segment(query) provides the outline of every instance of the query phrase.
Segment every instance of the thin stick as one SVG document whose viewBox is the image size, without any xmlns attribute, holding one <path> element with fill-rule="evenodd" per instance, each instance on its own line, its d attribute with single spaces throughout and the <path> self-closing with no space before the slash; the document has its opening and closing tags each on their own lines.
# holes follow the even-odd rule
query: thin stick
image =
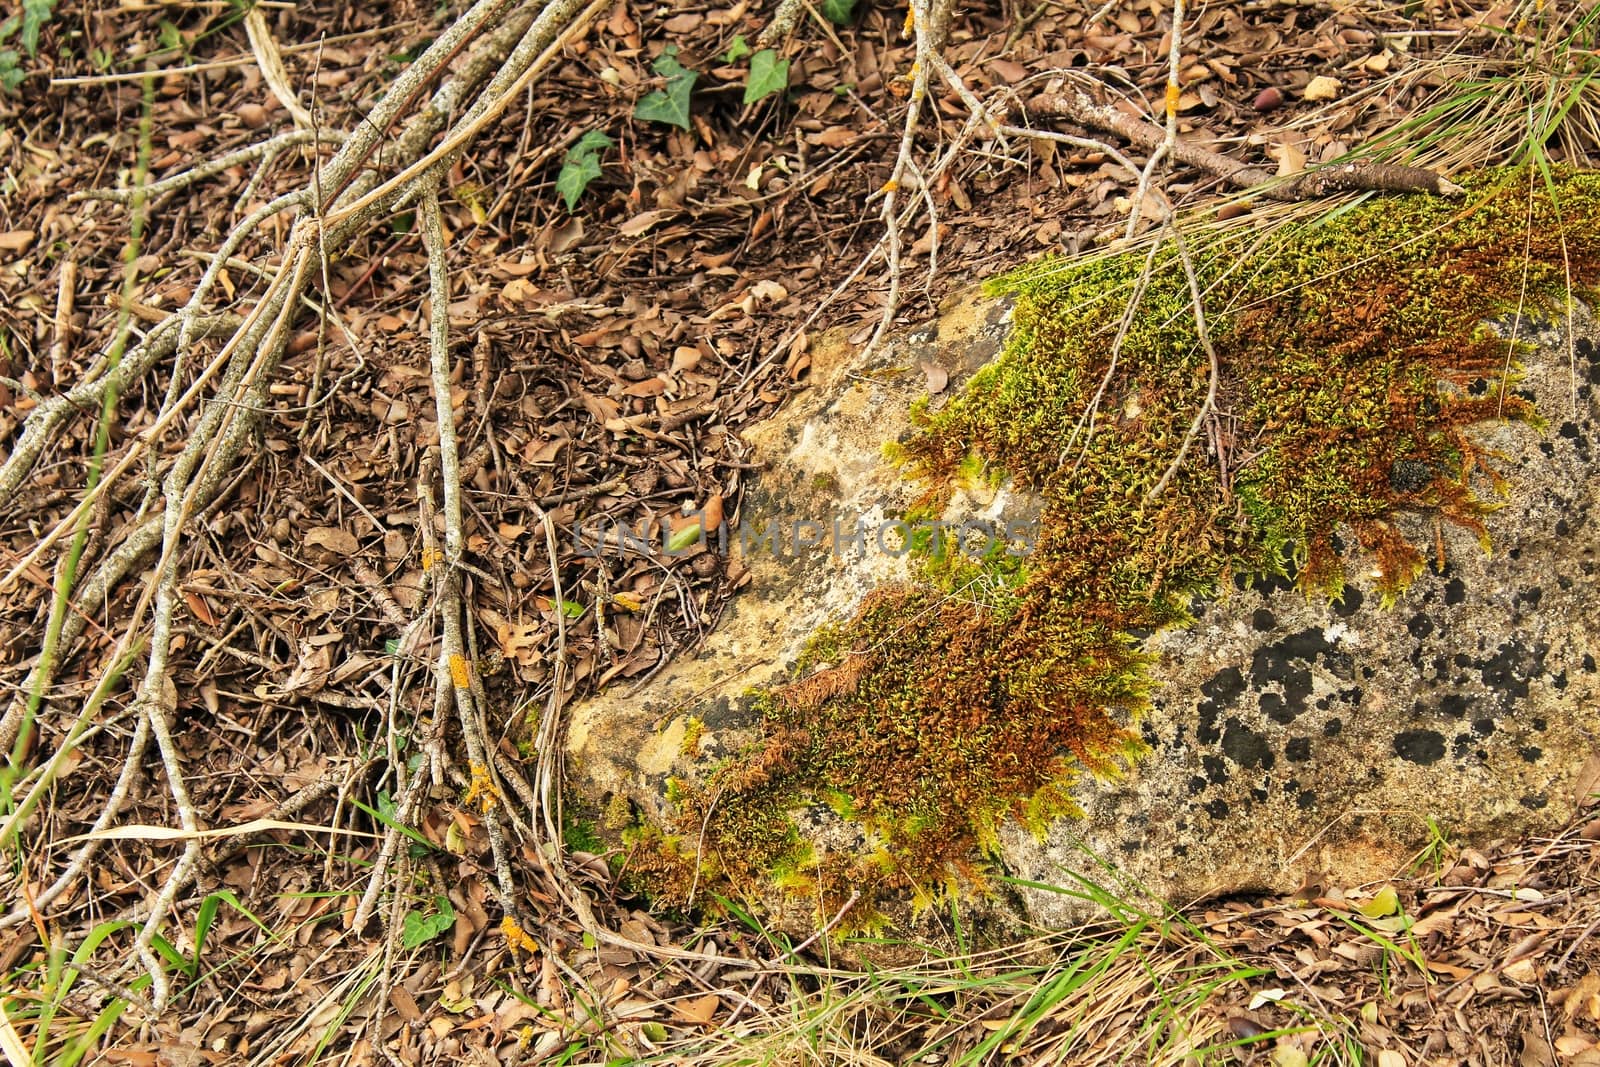
<svg viewBox="0 0 1600 1067">
<path fill-rule="evenodd" d="M 1178 249 L 1190 290 L 1197 337 L 1209 360 L 1209 376 L 1206 396 L 1187 432 L 1176 455 L 1157 483 L 1145 497 L 1145 504 L 1153 501 L 1165 488 L 1179 468 L 1206 418 L 1214 412 L 1219 379 L 1219 358 L 1209 336 L 1203 305 L 1203 299 L 1196 272 L 1185 240 L 1169 215 L 1168 224 Z"/>
<path fill-rule="evenodd" d="M 58 297 L 56 305 L 54 323 L 54 336 L 50 352 L 50 366 L 53 381 L 59 389 L 67 377 L 67 364 L 73 333 L 72 319 L 78 272 L 77 260 L 67 259 L 62 264 L 58 282 Z"/>
</svg>

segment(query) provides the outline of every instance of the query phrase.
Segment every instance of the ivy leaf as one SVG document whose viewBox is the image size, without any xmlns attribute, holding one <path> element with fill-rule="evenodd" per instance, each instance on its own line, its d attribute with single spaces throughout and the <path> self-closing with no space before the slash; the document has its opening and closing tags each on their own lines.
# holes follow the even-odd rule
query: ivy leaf
<svg viewBox="0 0 1600 1067">
<path fill-rule="evenodd" d="M 846 25 L 853 19 L 856 0 L 823 0 L 820 6 L 821 13 L 830 21 L 841 26 Z"/>
<path fill-rule="evenodd" d="M 21 41 L 27 54 L 31 58 L 37 54 L 40 32 L 44 24 L 50 19 L 56 0 L 22 0 L 23 17 Z"/>
<path fill-rule="evenodd" d="M 747 42 L 742 34 L 737 34 L 733 39 L 727 52 L 723 57 L 725 63 L 732 64 L 749 55 L 751 51 Z"/>
<path fill-rule="evenodd" d="M 779 59 L 776 51 L 772 49 L 763 49 L 752 55 L 749 74 L 742 102 L 748 105 L 787 88 L 790 62 L 787 58 Z"/>
<path fill-rule="evenodd" d="M 416 948 L 435 938 L 453 926 L 455 921 L 454 909 L 446 896 L 435 896 L 436 912 L 427 915 L 415 910 L 408 911 L 404 917 L 402 929 L 402 947 L 408 950 Z"/>
<path fill-rule="evenodd" d="M 662 55 L 653 62 L 652 70 L 666 81 L 665 88 L 653 91 L 640 100 L 634 111 L 634 118 L 673 125 L 687 130 L 689 126 L 690 98 L 698 73 L 681 66 L 676 57 L 678 49 L 669 45 Z"/>
<path fill-rule="evenodd" d="M 27 72 L 19 67 L 19 57 L 14 49 L 0 50 L 0 90 L 9 91 L 15 90 L 27 76 Z"/>
<path fill-rule="evenodd" d="M 615 143 L 611 137 L 601 130 L 592 130 L 585 133 L 568 151 L 556 181 L 556 190 L 563 198 L 570 213 L 590 182 L 601 175 L 601 167 L 598 157 L 599 152 Z"/>
</svg>

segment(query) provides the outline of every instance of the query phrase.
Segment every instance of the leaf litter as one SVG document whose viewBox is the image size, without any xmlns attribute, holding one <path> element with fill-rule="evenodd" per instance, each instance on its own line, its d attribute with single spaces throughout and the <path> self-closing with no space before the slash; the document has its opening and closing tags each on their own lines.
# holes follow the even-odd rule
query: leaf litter
<svg viewBox="0 0 1600 1067">
<path fill-rule="evenodd" d="M 586 852 L 581 825 L 567 829 L 592 905 L 639 950 L 591 944 L 563 903 L 528 878 L 536 951 L 511 951 L 492 914 L 488 844 L 467 793 L 433 797 L 416 827 L 417 875 L 395 892 L 392 928 L 408 950 L 385 1004 L 360 999 L 344 981 L 374 960 L 383 931 L 348 929 L 373 833 L 394 815 L 385 758 L 420 755 L 417 736 L 384 736 L 394 707 L 419 736 L 433 728 L 426 693 L 434 639 L 408 626 L 428 596 L 414 479 L 437 436 L 427 365 L 426 263 L 413 218 L 401 213 L 332 264 L 318 292 L 338 324 L 298 335 L 270 393 L 274 408 L 225 505 L 202 516 L 185 557 L 172 671 L 194 807 L 220 835 L 169 939 L 202 958 L 184 995 L 159 1019 L 126 1016 L 99 1039 L 107 1063 L 302 1061 L 337 1054 L 404 1062 L 530 1062 L 579 1054 L 715 1056 L 721 1040 L 774 1041 L 808 1006 L 836 996 L 843 1019 L 824 1036 L 835 1055 L 952 1056 L 987 1047 L 1017 990 L 1002 981 L 917 1002 L 863 998 L 816 957 L 781 978 L 763 965 L 782 954 L 758 929 L 655 916 L 618 893 L 612 877 L 627 857 Z M 777 50 L 752 49 L 773 5 L 744 3 L 687 10 L 613 3 L 448 174 L 444 212 L 451 259 L 452 405 L 462 439 L 469 593 L 502 747 L 520 759 L 559 652 L 571 659 L 568 700 L 603 684 L 636 684 L 709 633 L 741 576 L 714 552 L 590 551 L 558 538 L 559 596 L 534 502 L 565 532 L 586 524 L 670 536 L 687 509 L 736 516 L 752 467 L 738 433 L 807 385 L 809 317 L 878 238 L 867 203 L 892 170 L 912 49 L 890 7 L 832 1 Z M 1286 1063 L 1347 1041 L 1391 1062 L 1600 1063 L 1595 821 L 1548 840 L 1440 852 L 1420 874 L 1377 887 L 1306 886 L 1293 898 L 1196 904 L 1191 929 L 1151 941 L 1147 955 L 1176 965 L 1221 951 L 1261 972 L 1220 988 L 1187 1016 L 1192 1047 L 1236 1041 Z M 207 6 L 78 11 L 63 3 L 42 24 L 37 70 L 21 95 L 0 95 L 0 335 L 0 440 L 8 447 L 39 398 L 71 385 L 114 334 L 122 306 L 151 322 L 186 300 L 226 224 L 304 181 L 315 143 L 154 201 L 130 303 L 120 303 L 126 211 L 65 193 L 116 184 L 132 164 L 144 104 L 137 80 L 48 89 L 46 81 L 162 65 L 153 98 L 153 180 L 294 126 L 254 63 L 243 27 Z M 1181 135 L 1246 161 L 1291 170 L 1332 159 L 1395 124 L 1494 41 L 1512 5 L 1274 3 L 1202 6 L 1185 36 Z M 1077 251 L 1120 218 L 1135 186 L 1097 153 L 1034 140 L 1010 153 L 972 152 L 930 191 L 940 216 L 908 255 L 938 272 L 908 271 L 896 317 L 905 326 L 930 317 L 945 295 L 1041 249 Z M 1090 23 L 1088 4 L 959 13 L 945 58 L 979 94 L 1084 66 L 1115 78 L 1135 111 L 1154 115 L 1163 84 L 1165 5 L 1129 3 Z M 274 11 L 286 71 L 330 129 L 349 129 L 439 27 L 440 11 L 405 3 Z M 141 902 L 177 854 L 151 835 L 127 835 L 41 918 L 7 931 L 0 957 L 15 989 L 34 989 L 55 945 L 74 945 Z M 36 843 L 5 876 L 12 906 L 36 897 L 61 872 L 66 842 L 90 830 L 117 780 L 134 716 L 124 691 L 111 697 L 27 831 Z M 6 554 L 18 556 L 75 505 L 91 451 L 92 422 L 72 423 L 0 518 Z M 1105 1008 L 1101 1048 L 1076 1046 L 1078 1008 L 1046 1014 L 1006 1052 L 1084 1063 L 1148 1025 L 1155 985 L 1129 974 L 1121 1009 Z M 0 596 L 0 676 L 15 690 L 31 665 L 51 577 L 38 565 Z M 52 707 L 85 702 L 139 593 L 133 584 L 113 591 L 58 677 Z M 164 367 L 123 395 L 113 448 L 123 448 L 216 350 L 205 340 L 184 370 Z M 828 326 L 864 340 L 884 304 L 887 283 L 870 270 L 833 297 Z M 242 313 L 261 292 L 248 262 L 280 251 L 285 231 L 271 223 L 221 270 L 221 286 Z M 86 550 L 90 561 L 114 551 L 142 495 L 131 482 L 104 499 Z M 95 1017 L 119 987 L 85 981 L 59 1006 L 55 1033 Z M 171 800 L 161 786 L 139 788 L 119 824 L 173 828 Z M 929 150 L 957 134 L 967 110 L 947 92 L 919 136 Z M 1089 933 L 1073 932 L 1020 954 L 1040 982 Z M 211 887 L 225 887 L 271 931 L 224 904 L 197 950 L 194 922 Z M 1178 168 L 1165 187 L 1180 202 L 1216 192 L 1212 177 Z M 114 973 L 128 935 L 108 934 L 93 965 Z M 29 1040 L 40 1030 L 22 992 L 6 1009 Z M 38 750 L 60 744 L 65 723 L 49 715 Z"/>
</svg>

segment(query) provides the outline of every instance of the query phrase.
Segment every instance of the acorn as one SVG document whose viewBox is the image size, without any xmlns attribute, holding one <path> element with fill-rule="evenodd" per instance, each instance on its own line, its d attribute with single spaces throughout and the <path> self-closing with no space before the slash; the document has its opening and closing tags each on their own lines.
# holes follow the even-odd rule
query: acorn
<svg viewBox="0 0 1600 1067">
<path fill-rule="evenodd" d="M 1269 86 L 1258 93 L 1253 102 L 1254 109 L 1260 112 L 1264 112 L 1275 109 L 1283 104 L 1285 97 L 1281 90 L 1276 87 Z"/>
</svg>

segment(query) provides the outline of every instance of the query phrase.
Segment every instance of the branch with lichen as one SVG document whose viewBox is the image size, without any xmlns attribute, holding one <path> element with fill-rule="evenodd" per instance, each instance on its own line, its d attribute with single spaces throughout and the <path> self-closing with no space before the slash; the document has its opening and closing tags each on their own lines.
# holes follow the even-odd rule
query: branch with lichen
<svg viewBox="0 0 1600 1067">
<path fill-rule="evenodd" d="M 100 483 L 0 579 L 2 587 L 32 569 L 100 503 L 141 457 L 158 455 L 165 437 L 182 426 L 186 440 L 161 479 L 153 508 L 101 561 L 80 587 L 74 620 L 96 616 L 88 601 L 100 603 L 156 549 L 159 561 L 134 610 L 123 615 L 130 635 L 151 615 L 148 665 L 133 700 L 142 713 L 114 798 L 102 817 L 107 826 L 137 782 L 147 737 L 155 738 L 183 829 L 197 830 L 200 820 L 183 786 L 183 766 L 169 726 L 176 703 L 169 662 L 178 577 L 186 551 L 184 531 L 234 483 L 233 472 L 266 408 L 267 392 L 304 304 L 303 297 L 321 262 L 440 174 L 470 137 L 498 116 L 596 9 L 577 0 L 553 0 L 543 6 L 506 0 L 480 0 L 441 35 L 389 88 L 381 104 L 349 135 L 326 137 L 340 147 L 303 188 L 249 215 L 229 235 L 185 306 L 165 318 L 118 364 L 103 357 L 78 386 L 29 414 L 17 446 L 0 466 L 0 504 L 13 499 L 71 418 L 133 383 L 166 357 L 187 358 L 201 339 L 221 336 L 223 344 L 187 387 L 170 395 L 152 424 L 134 437 Z M 295 219 L 279 266 L 265 268 L 268 283 L 249 313 L 240 319 L 206 312 L 221 269 L 259 225 L 282 211 Z M 163 887 L 141 912 L 135 953 L 152 976 L 152 1006 L 160 1011 L 172 992 L 150 950 L 159 928 L 194 874 L 200 853 L 193 837 Z M 86 843 L 51 889 L 63 892 L 88 868 L 96 842 Z M 300 135 L 286 135 L 244 156 L 269 162 L 271 154 L 300 143 Z M 174 190 L 217 173 L 215 161 L 171 180 Z M 0 734 L 14 731 L 15 707 L 0 724 Z M 82 633 L 81 623 L 63 636 L 75 641 Z"/>
<path fill-rule="evenodd" d="M 1378 162 L 1346 162 L 1313 168 L 1281 180 L 1267 168 L 1249 165 L 1177 138 L 1167 144 L 1167 130 L 1129 114 L 1097 96 L 1104 88 L 1078 83 L 1035 96 L 1025 107 L 1030 115 L 1063 119 L 1087 128 L 1115 135 L 1144 150 L 1162 153 L 1179 162 L 1192 166 L 1241 189 L 1256 189 L 1269 198 L 1286 201 L 1309 199 L 1341 191 L 1379 191 L 1457 196 L 1463 191 L 1459 185 L 1426 168 Z"/>
</svg>

